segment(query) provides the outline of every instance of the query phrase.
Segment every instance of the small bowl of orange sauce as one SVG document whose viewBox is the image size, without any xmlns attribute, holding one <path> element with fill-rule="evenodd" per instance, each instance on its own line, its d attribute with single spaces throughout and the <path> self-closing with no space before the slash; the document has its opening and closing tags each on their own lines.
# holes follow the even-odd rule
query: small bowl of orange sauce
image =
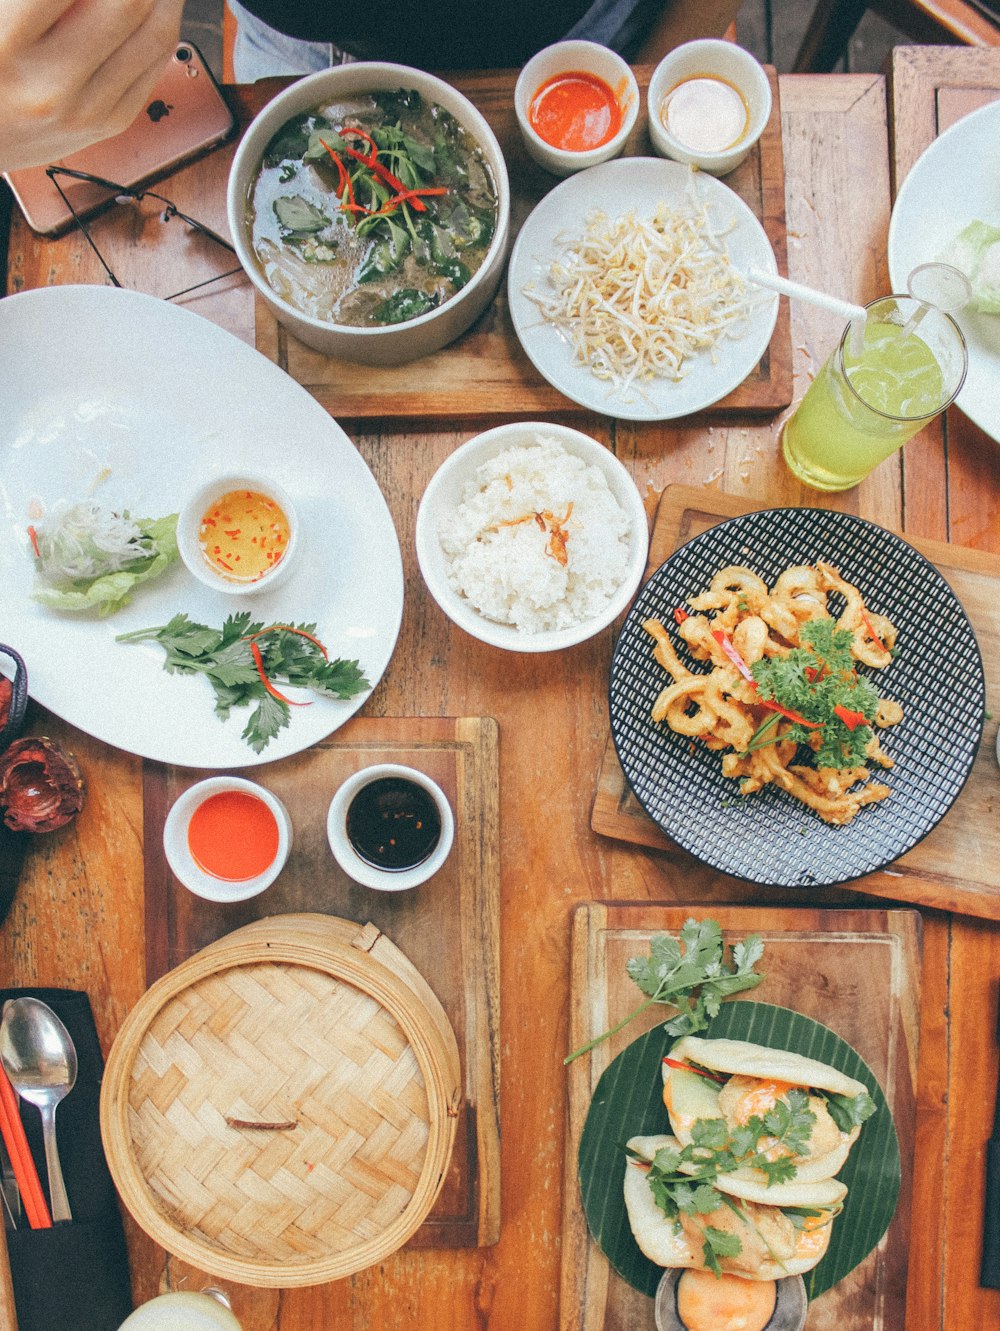
<svg viewBox="0 0 1000 1331">
<path fill-rule="evenodd" d="M 200 487 L 181 508 L 177 526 L 178 551 L 189 572 L 205 585 L 230 594 L 241 595 L 270 589 L 291 570 L 299 543 L 299 526 L 293 502 L 280 485 L 260 477 L 243 473 L 222 476 Z"/>
<path fill-rule="evenodd" d="M 766 71 L 750 53 L 732 42 L 705 38 L 678 46 L 662 59 L 654 71 L 647 94 L 649 135 L 656 153 L 719 177 L 739 166 L 765 130 L 772 111 L 772 94 Z"/>
<path fill-rule="evenodd" d="M 166 817 L 163 836 L 164 849 L 170 869 L 181 884 L 200 898 L 222 903 L 242 901 L 261 893 L 274 881 L 286 863 L 292 844 L 292 824 L 285 805 L 271 792 L 253 782 L 238 777 L 220 776 L 199 781 L 178 797 Z"/>
<path fill-rule="evenodd" d="M 538 52 L 522 69 L 515 88 L 515 110 L 526 149 L 534 161 L 553 174 L 564 177 L 618 156 L 636 123 L 640 100 L 638 86 L 629 65 L 613 51 L 594 42 L 578 40 L 557 43 Z"/>
</svg>

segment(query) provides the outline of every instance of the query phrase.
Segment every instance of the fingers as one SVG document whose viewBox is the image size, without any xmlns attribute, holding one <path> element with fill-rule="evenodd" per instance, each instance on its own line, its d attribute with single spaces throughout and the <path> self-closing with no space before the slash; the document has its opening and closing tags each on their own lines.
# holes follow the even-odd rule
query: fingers
<svg viewBox="0 0 1000 1331">
<path fill-rule="evenodd" d="M 77 6 L 78 0 L 4 0 L 0 7 L 0 49 L 10 52 L 17 52 L 34 45 L 70 11 Z"/>
<path fill-rule="evenodd" d="M 113 121 L 123 130 L 142 109 L 145 98 L 164 70 L 175 49 L 179 35 L 182 0 L 162 0 L 151 11 L 141 26 L 113 50 L 79 92 L 79 104 L 89 119 L 102 119 L 109 123 Z"/>
</svg>

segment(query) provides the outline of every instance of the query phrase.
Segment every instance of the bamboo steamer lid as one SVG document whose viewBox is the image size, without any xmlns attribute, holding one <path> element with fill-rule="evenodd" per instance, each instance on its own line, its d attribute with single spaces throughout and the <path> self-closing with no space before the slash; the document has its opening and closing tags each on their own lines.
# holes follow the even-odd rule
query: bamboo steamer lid
<svg viewBox="0 0 1000 1331">
<path fill-rule="evenodd" d="M 439 1002 L 414 966 L 376 929 L 320 916 L 284 916 L 256 922 L 204 949 L 152 985 L 124 1022 L 108 1058 L 101 1096 L 101 1127 L 109 1167 L 124 1204 L 142 1228 L 164 1248 L 214 1276 L 254 1286 L 292 1287 L 336 1280 L 375 1263 L 405 1243 L 427 1215 L 443 1182 L 455 1136 L 462 1083 L 456 1040 Z"/>
</svg>

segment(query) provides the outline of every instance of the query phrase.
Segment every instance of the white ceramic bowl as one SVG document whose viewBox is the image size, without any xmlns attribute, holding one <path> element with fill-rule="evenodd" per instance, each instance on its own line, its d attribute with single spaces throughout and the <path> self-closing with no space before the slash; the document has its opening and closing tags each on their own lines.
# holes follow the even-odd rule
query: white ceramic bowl
<svg viewBox="0 0 1000 1331">
<path fill-rule="evenodd" d="M 362 769 L 345 780 L 333 797 L 328 811 L 327 834 L 332 853 L 340 866 L 353 881 L 370 888 L 383 891 L 399 891 L 411 889 L 430 879 L 442 866 L 450 853 L 454 836 L 454 818 L 449 801 L 435 781 L 419 770 L 397 764 L 377 764 Z M 347 814 L 353 799 L 366 786 L 377 780 L 390 777 L 404 778 L 420 786 L 430 794 L 436 804 L 441 821 L 440 835 L 437 844 L 427 859 L 409 869 L 385 870 L 369 863 L 356 853 L 347 835 Z"/>
<path fill-rule="evenodd" d="M 270 590 L 286 578 L 296 560 L 301 543 L 300 526 L 293 502 L 284 489 L 268 478 L 247 473 L 232 473 L 215 478 L 202 486 L 184 503 L 179 514 L 176 532 L 179 554 L 188 571 L 204 585 L 229 595 L 242 596 Z M 242 582 L 228 579 L 212 567 L 202 551 L 199 538 L 202 517 L 215 501 L 229 492 L 246 488 L 270 497 L 284 512 L 289 524 L 289 541 L 284 555 L 273 568 L 254 581 Z"/>
<path fill-rule="evenodd" d="M 256 783 L 234 776 L 217 776 L 200 781 L 179 796 L 169 811 L 164 826 L 163 839 L 165 853 L 170 869 L 183 886 L 199 897 L 221 903 L 244 901 L 261 893 L 275 880 L 287 861 L 292 842 L 292 824 L 285 805 L 271 792 Z M 196 809 L 209 797 L 229 791 L 238 791 L 258 797 L 270 810 L 276 819 L 278 830 L 278 848 L 274 859 L 264 872 L 250 879 L 228 880 L 206 873 L 193 858 L 188 842 L 188 825 Z"/>
<path fill-rule="evenodd" d="M 628 606 L 641 580 L 648 552 L 648 524 L 642 497 L 626 469 L 605 446 L 577 430 L 547 422 L 526 422 L 499 426 L 473 438 L 456 450 L 432 477 L 419 506 L 416 525 L 416 548 L 420 569 L 429 590 L 445 614 L 470 635 L 493 646 L 516 652 L 543 652 L 563 649 L 587 640 L 612 623 Z M 460 502 L 466 484 L 472 480 L 481 464 L 510 447 L 533 444 L 539 434 L 558 441 L 567 451 L 602 469 L 611 491 L 631 519 L 628 561 L 623 581 L 600 614 L 566 628 L 531 633 L 487 618 L 450 585 L 446 558 L 438 533 Z"/>
<path fill-rule="evenodd" d="M 712 175 L 721 176 L 735 169 L 746 157 L 763 132 L 771 115 L 772 95 L 767 75 L 760 63 L 748 52 L 734 43 L 715 39 L 702 39 L 683 44 L 664 57 L 657 66 L 650 81 L 647 97 L 649 134 L 656 153 L 679 162 L 694 165 Z M 666 128 L 661 117 L 662 105 L 668 93 L 683 81 L 700 76 L 714 76 L 733 84 L 742 94 L 750 113 L 745 132 L 732 147 L 716 152 L 694 151 L 674 137 Z"/>
<path fill-rule="evenodd" d="M 485 119 L 468 100 L 446 81 L 420 70 L 385 62 L 357 62 L 320 71 L 293 83 L 265 107 L 251 123 L 235 153 L 229 177 L 227 201 L 229 227 L 240 263 L 258 292 L 279 320 L 307 345 L 329 356 L 372 365 L 397 365 L 432 353 L 458 337 L 482 314 L 496 293 L 505 261 L 510 225 L 510 195 L 508 175 L 501 148 Z M 275 133 L 291 118 L 322 103 L 348 99 L 361 93 L 404 88 L 417 90 L 422 97 L 447 109 L 472 134 L 489 164 L 497 193 L 498 213 L 495 233 L 483 263 L 464 288 L 439 307 L 405 323 L 374 328 L 347 327 L 311 317 L 281 298 L 267 283 L 253 254 L 248 218 L 249 200 L 264 151 Z"/>
<path fill-rule="evenodd" d="M 564 177 L 610 159 L 620 154 L 636 122 L 640 100 L 638 86 L 629 65 L 615 52 L 599 44 L 582 39 L 557 43 L 544 49 L 531 58 L 522 69 L 515 86 L 514 101 L 516 117 L 527 151 L 534 161 L 553 174 Z M 530 124 L 529 107 L 539 88 L 557 75 L 574 72 L 588 73 L 601 79 L 614 91 L 621 113 L 621 124 L 617 133 L 603 145 L 587 151 L 570 151 L 557 148 L 543 140 Z"/>
</svg>

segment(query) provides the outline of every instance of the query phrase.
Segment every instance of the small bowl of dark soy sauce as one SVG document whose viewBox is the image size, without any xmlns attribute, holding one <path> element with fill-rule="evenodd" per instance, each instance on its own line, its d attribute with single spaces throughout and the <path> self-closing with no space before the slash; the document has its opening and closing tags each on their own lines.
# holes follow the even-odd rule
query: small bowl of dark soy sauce
<svg viewBox="0 0 1000 1331">
<path fill-rule="evenodd" d="M 342 784 L 331 802 L 327 823 L 328 839 L 335 859 L 348 876 L 361 885 L 384 891 L 406 890 L 424 882 L 441 868 L 451 849 L 455 825 L 450 804 L 440 787 L 422 771 L 400 765 L 384 764 L 361 769 Z"/>
</svg>

